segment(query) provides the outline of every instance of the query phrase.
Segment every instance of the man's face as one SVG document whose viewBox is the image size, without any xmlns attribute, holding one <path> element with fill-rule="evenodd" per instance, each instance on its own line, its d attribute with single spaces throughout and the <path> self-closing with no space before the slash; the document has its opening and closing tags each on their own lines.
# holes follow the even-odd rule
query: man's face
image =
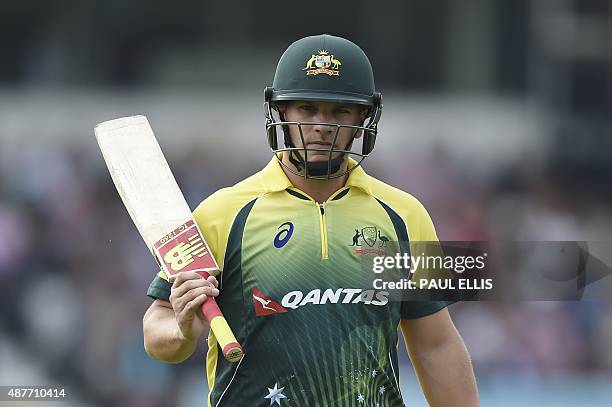
<svg viewBox="0 0 612 407">
<path fill-rule="evenodd" d="M 280 113 L 284 115 L 284 120 L 292 122 L 334 123 L 346 125 L 360 125 L 367 116 L 367 110 L 356 104 L 325 102 L 293 101 L 278 107 Z M 341 127 L 334 142 L 337 130 L 335 126 L 315 124 L 301 126 L 304 143 L 297 125 L 289 125 L 290 135 L 293 145 L 299 148 L 308 147 L 308 162 L 325 161 L 329 159 L 329 151 L 333 144 L 334 149 L 343 150 L 347 148 L 354 134 L 358 139 L 363 133 L 352 128 Z M 342 153 L 333 152 L 332 159 Z M 328 151 L 314 151 L 310 149 L 319 149 Z M 304 151 L 298 153 L 304 157 Z"/>
</svg>

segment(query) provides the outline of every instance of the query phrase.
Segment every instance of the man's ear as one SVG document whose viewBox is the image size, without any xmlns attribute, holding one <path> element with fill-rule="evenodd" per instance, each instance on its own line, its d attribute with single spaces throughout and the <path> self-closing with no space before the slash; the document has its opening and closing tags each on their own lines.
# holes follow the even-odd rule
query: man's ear
<svg viewBox="0 0 612 407">
<path fill-rule="evenodd" d="M 360 123 L 363 123 L 366 118 L 370 115 L 370 109 L 367 107 L 363 107 L 360 112 Z"/>
<path fill-rule="evenodd" d="M 360 114 L 359 125 L 363 126 L 366 118 L 370 116 L 370 109 L 367 107 L 362 107 L 360 110 Z M 363 136 L 363 130 L 359 130 L 355 132 L 354 139 L 358 139 Z"/>
</svg>

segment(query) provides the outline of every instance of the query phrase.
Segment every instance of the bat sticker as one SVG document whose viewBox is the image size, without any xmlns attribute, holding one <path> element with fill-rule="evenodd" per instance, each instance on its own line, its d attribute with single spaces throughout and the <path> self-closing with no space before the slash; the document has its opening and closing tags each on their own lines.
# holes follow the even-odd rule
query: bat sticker
<svg viewBox="0 0 612 407">
<path fill-rule="evenodd" d="M 193 220 L 189 220 L 172 231 L 160 239 L 154 246 L 155 255 L 158 261 L 167 274 L 170 280 L 178 273 L 183 271 L 208 272 L 218 269 L 218 266 L 209 249 L 197 225 Z"/>
</svg>

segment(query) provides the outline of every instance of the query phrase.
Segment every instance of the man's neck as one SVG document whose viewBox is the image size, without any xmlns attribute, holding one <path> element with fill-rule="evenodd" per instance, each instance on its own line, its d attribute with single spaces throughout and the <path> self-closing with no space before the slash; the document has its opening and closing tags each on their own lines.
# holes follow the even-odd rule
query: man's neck
<svg viewBox="0 0 612 407">
<path fill-rule="evenodd" d="M 348 178 L 348 173 L 341 177 L 323 180 L 315 179 L 307 179 L 301 176 L 292 173 L 288 171 L 283 167 L 283 169 L 291 182 L 295 187 L 307 194 L 319 203 L 327 201 L 329 197 L 344 186 Z"/>
</svg>

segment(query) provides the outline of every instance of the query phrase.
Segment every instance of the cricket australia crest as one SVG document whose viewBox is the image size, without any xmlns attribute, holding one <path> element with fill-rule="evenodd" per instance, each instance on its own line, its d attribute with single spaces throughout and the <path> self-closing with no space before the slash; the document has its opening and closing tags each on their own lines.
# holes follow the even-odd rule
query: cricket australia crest
<svg viewBox="0 0 612 407">
<path fill-rule="evenodd" d="M 313 54 L 311 56 L 306 63 L 304 70 L 306 70 L 306 75 L 311 75 L 326 74 L 330 76 L 339 76 L 339 67 L 343 64 L 332 54 L 330 55 L 328 51 L 324 50 L 320 50 L 317 55 Z"/>
<path fill-rule="evenodd" d="M 376 227 L 366 227 L 362 228 L 362 238 L 365 243 L 369 246 L 371 247 L 376 243 L 377 239 L 377 231 Z"/>
</svg>

